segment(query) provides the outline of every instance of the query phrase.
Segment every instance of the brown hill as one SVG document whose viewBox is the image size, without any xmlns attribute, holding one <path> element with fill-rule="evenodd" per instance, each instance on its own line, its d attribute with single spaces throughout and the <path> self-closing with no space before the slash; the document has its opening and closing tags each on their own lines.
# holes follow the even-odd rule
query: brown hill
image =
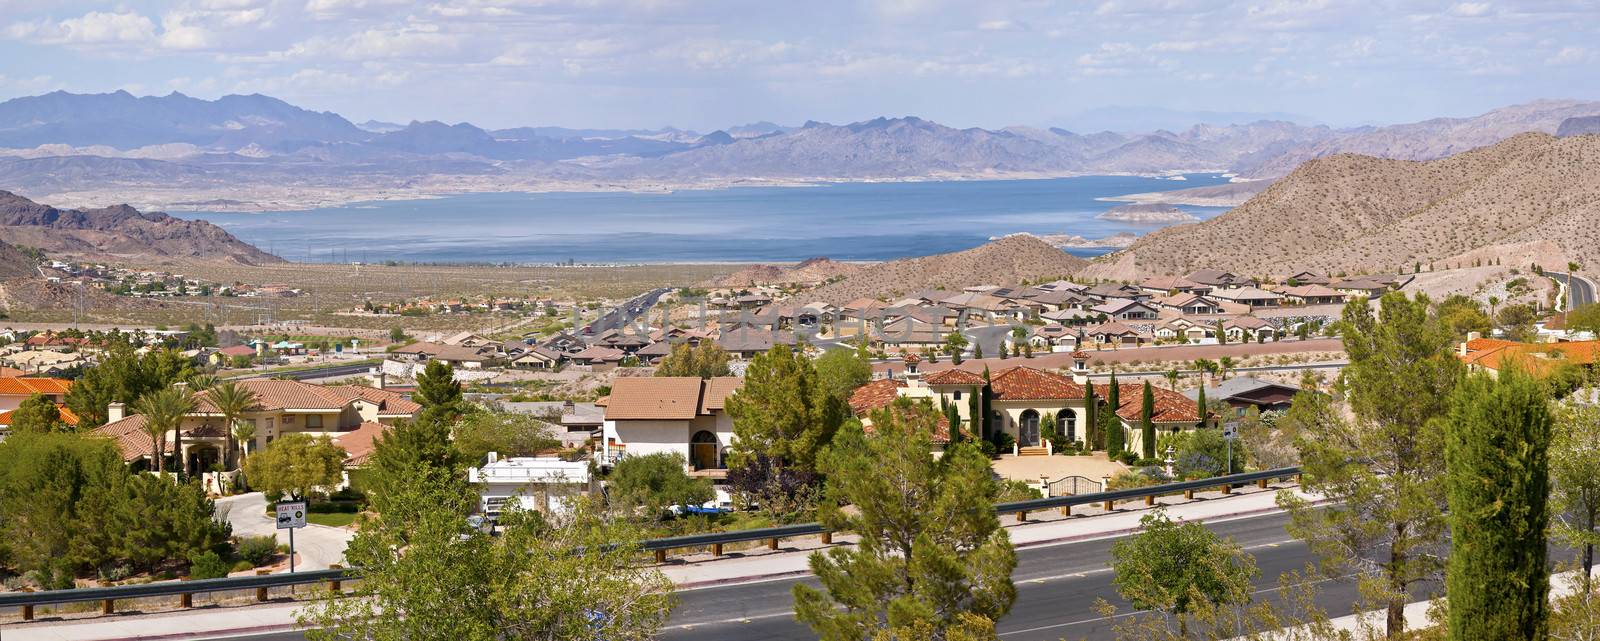
<svg viewBox="0 0 1600 641">
<path fill-rule="evenodd" d="M 90 210 L 60 209 L 40 204 L 10 192 L 0 191 L 0 231 L 9 242 L 40 248 L 50 255 L 92 260 L 124 260 L 166 262 L 201 261 L 229 261 L 247 264 L 281 263 L 279 258 L 247 244 L 209 222 L 178 219 L 159 212 L 143 213 L 125 204 Z"/>
<path fill-rule="evenodd" d="M 4 241 L 0 241 L 0 279 L 37 275 L 34 262 L 20 250 Z"/>
<path fill-rule="evenodd" d="M 807 285 L 821 284 L 839 277 L 849 276 L 864 268 L 859 264 L 834 261 L 825 257 L 806 259 L 796 265 L 753 265 L 708 283 L 712 286 L 723 287 L 746 287 L 760 285 L 802 284 Z"/>
<path fill-rule="evenodd" d="M 865 267 L 841 281 L 822 286 L 812 293 L 811 298 L 837 304 L 863 297 L 890 298 L 925 289 L 959 290 L 963 287 L 981 284 L 1009 285 L 1023 281 L 1066 276 L 1076 273 L 1089 264 L 1086 260 L 1070 255 L 1032 235 L 1014 235 L 1002 238 L 972 249 L 959 252 L 891 261 Z"/>
<path fill-rule="evenodd" d="M 1168 228 L 1149 234 L 1128 249 L 1102 258 L 1085 274 L 1105 278 L 1131 279 L 1214 268 L 1254 275 L 1285 276 L 1302 269 L 1377 273 L 1411 265 L 1500 257 L 1508 265 L 1533 259 L 1555 268 L 1573 259 L 1587 265 L 1600 264 L 1600 174 L 1600 136 L 1559 137 L 1529 132 L 1494 145 L 1423 163 L 1343 154 L 1310 161 L 1241 206 L 1207 222 Z"/>
</svg>

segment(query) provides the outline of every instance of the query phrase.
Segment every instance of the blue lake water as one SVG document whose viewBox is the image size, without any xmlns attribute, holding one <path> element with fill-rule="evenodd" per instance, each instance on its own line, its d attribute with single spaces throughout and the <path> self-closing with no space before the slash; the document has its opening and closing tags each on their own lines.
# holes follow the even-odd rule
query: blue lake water
<svg viewBox="0 0 1600 641">
<path fill-rule="evenodd" d="M 812 187 L 777 187 L 687 190 L 670 193 L 478 193 L 424 200 L 380 201 L 302 211 L 245 214 L 206 212 L 176 214 L 215 222 L 247 242 L 291 260 L 318 260 L 513 263 L 620 263 L 797 261 L 822 255 L 838 260 L 882 260 L 963 250 L 985 243 L 990 237 L 1019 232 L 1075 234 L 1096 239 L 1125 231 L 1144 234 L 1156 226 L 1097 220 L 1093 217 L 1116 204 L 1095 198 L 1225 183 L 1225 177 L 1194 173 L 1182 180 L 1121 176 L 1096 176 L 1034 180 L 830 184 Z M 1225 208 L 1183 207 L 1200 218 L 1216 216 Z M 1070 250 L 1078 255 L 1096 255 L 1106 250 Z"/>
</svg>

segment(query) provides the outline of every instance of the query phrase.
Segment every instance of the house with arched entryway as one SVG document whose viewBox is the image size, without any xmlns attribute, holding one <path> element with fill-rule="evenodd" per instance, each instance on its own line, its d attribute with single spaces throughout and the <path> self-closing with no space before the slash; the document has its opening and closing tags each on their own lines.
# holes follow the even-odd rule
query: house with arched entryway
<svg viewBox="0 0 1600 641">
<path fill-rule="evenodd" d="M 738 376 L 703 379 L 696 377 L 621 377 L 614 379 L 610 396 L 597 403 L 604 406 L 603 440 L 600 455 L 600 464 L 611 465 L 623 457 L 669 452 L 683 456 L 689 472 L 718 479 L 726 476 L 726 454 L 734 438 L 732 420 L 723 410 L 725 401 L 743 382 Z"/>
</svg>

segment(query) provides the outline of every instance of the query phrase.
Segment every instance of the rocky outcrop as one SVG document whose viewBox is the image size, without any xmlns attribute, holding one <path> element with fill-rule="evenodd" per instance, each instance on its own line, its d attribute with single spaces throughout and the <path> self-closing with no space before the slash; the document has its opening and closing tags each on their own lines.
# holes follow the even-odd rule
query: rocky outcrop
<svg viewBox="0 0 1600 641">
<path fill-rule="evenodd" d="M 94 260 L 218 261 L 223 260 L 249 264 L 281 263 L 280 258 L 257 249 L 209 222 L 179 219 L 160 212 L 141 212 L 127 204 L 88 210 L 62 209 L 40 204 L 7 191 L 0 191 L 0 230 L 10 242 L 40 248 L 48 254 Z"/>
<path fill-rule="evenodd" d="M 1088 264 L 1085 260 L 1068 254 L 1033 235 L 1017 233 L 965 251 L 892 261 L 863 267 L 860 271 L 839 281 L 817 288 L 809 298 L 836 304 L 841 304 L 860 297 L 891 298 L 927 289 L 942 289 L 957 293 L 964 287 L 982 284 L 1008 285 L 1027 280 L 1065 277 L 1076 273 Z"/>
<path fill-rule="evenodd" d="M 1131 204 L 1114 207 L 1096 216 L 1097 219 L 1114 221 L 1153 224 L 1162 224 L 1196 222 L 1199 218 L 1172 205 L 1164 203 L 1152 203 L 1150 204 Z"/>
</svg>

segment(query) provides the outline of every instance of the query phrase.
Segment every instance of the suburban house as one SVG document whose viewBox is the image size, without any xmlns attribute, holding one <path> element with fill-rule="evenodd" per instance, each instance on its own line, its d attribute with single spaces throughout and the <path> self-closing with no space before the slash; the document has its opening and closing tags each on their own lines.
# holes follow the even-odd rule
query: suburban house
<svg viewBox="0 0 1600 641">
<path fill-rule="evenodd" d="M 957 332 L 953 329 L 947 329 L 941 325 L 922 321 L 910 316 L 905 316 L 883 325 L 873 337 L 887 345 L 898 347 L 902 350 L 929 347 L 942 347 L 949 336 Z"/>
<path fill-rule="evenodd" d="M 1285 287 L 1280 290 L 1285 299 L 1293 304 L 1308 305 L 1341 304 L 1347 299 L 1345 294 L 1324 284 L 1304 284 Z"/>
<path fill-rule="evenodd" d="M 1103 314 L 1110 319 L 1119 321 L 1152 320 L 1158 317 L 1159 311 L 1154 307 L 1141 301 L 1130 299 L 1111 299 L 1088 310 L 1097 314 Z"/>
<path fill-rule="evenodd" d="M 1215 330 L 1212 324 L 1185 317 L 1177 317 L 1158 325 L 1153 332 L 1156 339 L 1167 340 L 1181 339 L 1192 343 L 1197 343 L 1209 338 L 1215 339 Z"/>
<path fill-rule="evenodd" d="M 1101 299 L 1125 298 L 1140 301 L 1147 300 L 1151 297 L 1149 293 L 1135 286 L 1117 283 L 1100 283 L 1082 292 L 1089 296 Z"/>
<path fill-rule="evenodd" d="M 1066 308 L 1055 311 L 1041 313 L 1041 319 L 1071 326 L 1082 326 L 1098 320 L 1099 315 L 1086 309 L 1072 308 Z"/>
<path fill-rule="evenodd" d="M 1391 290 L 1390 285 L 1368 277 L 1360 277 L 1336 282 L 1329 287 L 1348 297 L 1357 297 L 1378 298 Z"/>
<path fill-rule="evenodd" d="M 1171 296 L 1164 296 L 1155 300 L 1161 307 L 1176 310 L 1181 314 L 1190 315 L 1213 315 L 1222 312 L 1220 305 L 1208 298 L 1199 294 L 1191 293 L 1179 293 Z"/>
<path fill-rule="evenodd" d="M 22 403 L 37 394 L 46 397 L 55 404 L 62 419 L 68 425 L 77 426 L 79 417 L 64 406 L 64 396 L 73 383 L 69 380 L 50 378 L 25 378 L 7 377 L 0 379 L 0 431 L 9 430 L 14 412 Z"/>
<path fill-rule="evenodd" d="M 1507 367 L 1517 367 L 1536 376 L 1547 376 L 1564 367 L 1580 367 L 1593 372 L 1600 364 L 1600 341 L 1576 341 L 1549 343 L 1526 343 L 1479 337 L 1475 331 L 1459 346 L 1457 356 L 1473 371 L 1485 371 L 1494 376 Z"/>
<path fill-rule="evenodd" d="M 1214 386 L 1204 389 L 1209 403 L 1222 402 L 1230 408 L 1228 414 L 1234 418 L 1243 417 L 1250 407 L 1256 407 L 1260 412 L 1273 411 L 1286 411 L 1292 403 L 1294 396 L 1301 390 L 1296 386 L 1266 381 L 1247 376 L 1241 376 L 1223 381 Z M 1198 390 L 1191 390 L 1185 393 L 1191 399 L 1198 399 Z"/>
<path fill-rule="evenodd" d="M 733 440 L 732 419 L 724 411 L 724 401 L 742 385 L 742 379 L 737 377 L 702 379 L 695 377 L 619 377 L 614 380 L 610 395 L 596 404 L 605 409 L 599 462 L 608 467 L 626 455 L 645 455 L 662 452 L 678 453 L 683 456 L 691 473 L 715 478 L 726 478 L 725 454 Z"/>
<path fill-rule="evenodd" d="M 497 360 L 496 349 L 492 346 L 471 347 L 428 342 L 418 342 L 396 348 L 388 353 L 390 358 L 415 362 L 438 361 L 448 364 L 455 368 L 480 369 Z"/>
<path fill-rule="evenodd" d="M 1150 341 L 1151 336 L 1123 323 L 1113 321 L 1084 329 L 1082 333 L 1093 342 L 1103 344 L 1133 345 L 1137 346 Z"/>
<path fill-rule="evenodd" d="M 527 369 L 554 369 L 559 366 L 564 356 L 560 353 L 540 345 L 529 346 L 523 353 L 509 363 L 513 367 Z"/>
<path fill-rule="evenodd" d="M 591 475 L 589 461 L 566 461 L 554 456 L 518 457 L 500 458 L 496 452 L 490 452 L 485 463 L 468 469 L 468 481 L 477 490 L 480 499 L 479 513 L 493 520 L 502 515 L 510 504 L 521 510 L 530 510 L 548 514 L 564 512 L 568 507 L 568 501 L 598 490 L 598 483 Z"/>
<path fill-rule="evenodd" d="M 1240 316 L 1225 321 L 1223 327 L 1224 332 L 1230 341 L 1237 342 L 1272 340 L 1278 339 L 1276 327 L 1266 320 L 1252 316 Z"/>
<path fill-rule="evenodd" d="M 1251 286 L 1217 290 L 1212 293 L 1212 298 L 1248 306 L 1252 308 L 1263 307 L 1276 307 L 1281 305 L 1284 297 L 1277 293 L 1264 290 Z"/>
<path fill-rule="evenodd" d="M 593 345 L 568 355 L 568 357 L 572 362 L 597 368 L 601 371 L 615 367 L 627 354 L 616 348 L 598 345 Z"/>
<path fill-rule="evenodd" d="M 261 379 L 248 379 L 237 383 L 255 394 L 257 403 L 239 419 L 255 426 L 254 439 L 247 444 L 251 452 L 264 447 L 283 434 L 301 432 L 333 438 L 372 423 L 371 430 L 380 430 L 396 421 L 415 418 L 422 406 L 396 392 L 358 385 L 317 385 L 296 381 Z M 233 470 L 237 461 L 223 461 L 231 427 L 222 425 L 221 415 L 208 400 L 208 391 L 196 394 L 196 409 L 188 414 L 181 423 L 184 456 L 192 470 L 209 470 L 216 466 Z M 114 402 L 108 408 L 108 422 L 93 433 L 113 439 L 127 462 L 140 463 L 152 468 L 153 442 L 142 415 L 126 415 L 126 403 Z M 164 437 L 170 454 L 175 435 L 169 431 Z"/>
<path fill-rule="evenodd" d="M 1296 285 L 1328 285 L 1331 281 L 1328 275 L 1318 272 L 1308 270 L 1295 273 L 1287 278 L 1286 282 Z"/>
<path fill-rule="evenodd" d="M 1079 342 L 1077 332 L 1059 324 L 1048 324 L 1034 327 L 1028 338 L 1029 343 L 1036 349 L 1045 349 L 1052 352 L 1070 352 L 1077 349 Z"/>
<path fill-rule="evenodd" d="M 1212 288 L 1212 293 L 1216 294 L 1217 290 L 1247 287 L 1254 287 L 1258 283 L 1253 279 L 1239 276 L 1226 271 L 1211 269 L 1200 269 L 1184 277 L 1189 281 Z"/>
<path fill-rule="evenodd" d="M 1173 293 L 1186 293 L 1202 295 L 1206 295 L 1212 290 L 1211 286 L 1201 284 L 1180 276 L 1164 276 L 1148 278 L 1139 285 L 1142 290 L 1154 296 L 1163 296 Z"/>
</svg>

